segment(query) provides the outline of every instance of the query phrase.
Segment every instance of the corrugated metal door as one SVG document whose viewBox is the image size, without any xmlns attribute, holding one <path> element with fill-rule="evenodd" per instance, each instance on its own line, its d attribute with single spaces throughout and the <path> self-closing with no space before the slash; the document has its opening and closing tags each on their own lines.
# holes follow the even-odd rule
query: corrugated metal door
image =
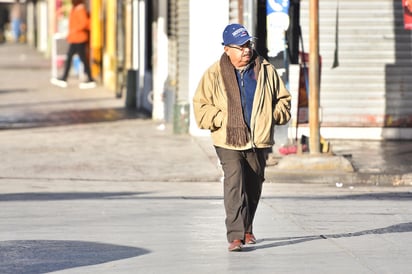
<svg viewBox="0 0 412 274">
<path fill-rule="evenodd" d="M 189 0 L 169 0 L 169 9 L 168 16 L 169 20 L 168 25 L 169 51 L 169 89 L 175 93 L 174 100 L 183 101 L 188 101 L 188 78 L 189 74 L 188 72 L 189 62 L 188 58 L 189 44 Z"/>
<path fill-rule="evenodd" d="M 177 7 L 176 14 L 177 18 L 176 22 L 177 62 L 177 101 L 189 102 L 188 94 L 189 60 L 189 0 L 179 0 L 175 3 L 177 4 L 176 9 Z"/>
<path fill-rule="evenodd" d="M 165 87 L 165 120 L 168 122 L 172 122 L 173 116 L 173 107 L 175 103 L 177 95 L 177 31 L 177 0 L 168 0 L 168 24 L 167 22 L 168 29 L 168 80 Z"/>
<path fill-rule="evenodd" d="M 238 13 L 242 11 L 239 11 L 239 0 L 229 0 L 229 22 L 232 23 L 243 23 Z M 240 0 L 242 1 L 244 0 Z"/>
<path fill-rule="evenodd" d="M 322 58 L 321 86 L 320 91 L 320 104 L 322 108 L 322 127 L 412 127 L 412 100 L 411 31 L 403 30 L 403 17 L 401 1 L 387 0 L 339 0 L 338 48 L 339 66 L 332 69 L 335 46 L 335 30 L 337 1 L 319 1 L 319 45 Z M 309 0 L 301 2 L 301 22 L 305 51 L 309 52 Z"/>
</svg>

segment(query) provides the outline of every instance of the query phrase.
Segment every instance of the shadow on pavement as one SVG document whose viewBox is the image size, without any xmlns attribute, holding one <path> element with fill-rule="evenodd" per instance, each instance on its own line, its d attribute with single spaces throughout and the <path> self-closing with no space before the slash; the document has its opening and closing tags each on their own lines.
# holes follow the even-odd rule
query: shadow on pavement
<svg viewBox="0 0 412 274">
<path fill-rule="evenodd" d="M 18 241 L 4 241 L 0 242 L 0 273 L 5 274 L 36 274 L 45 273 L 78 267 L 94 265 L 143 255 L 150 252 L 145 249 L 133 247 L 99 243 L 94 242 L 74 241 L 36 240 L 20 240 Z"/>
<path fill-rule="evenodd" d="M 116 121 L 128 119 L 145 119 L 149 118 L 147 114 L 133 110 L 129 110 L 125 108 L 102 108 L 98 109 L 68 110 L 43 113 L 24 113 L 7 117 L 7 116 L 0 117 L 0 130 L 9 129 L 22 129 L 44 127 L 60 126 L 67 125 L 91 123 Z"/>
<path fill-rule="evenodd" d="M 270 200 L 283 199 L 306 200 L 388 200 L 401 201 L 399 200 L 411 201 L 412 197 L 412 192 L 390 192 L 376 193 L 354 194 L 342 195 L 338 193 L 335 195 L 325 195 L 319 196 L 321 195 L 303 196 L 265 196 L 261 198 L 263 199 Z"/>
<path fill-rule="evenodd" d="M 28 92 L 31 90 L 27 89 L 21 88 L 18 88 L 14 89 L 0 89 L 0 95 L 3 94 L 17 93 L 24 92 Z"/>
<path fill-rule="evenodd" d="M 197 197 L 185 196 L 147 196 L 150 192 L 76 192 L 46 193 L 47 192 L 37 193 L 33 192 L 31 193 L 14 193 L 0 194 L 0 202 L 12 202 L 19 201 L 17 202 L 44 201 L 74 200 L 101 199 L 124 199 L 155 200 L 175 200 L 179 199 L 184 200 L 223 200 L 223 197 L 219 196 L 201 196 Z M 140 196 L 142 195 L 147 195 L 145 196 Z"/>
<path fill-rule="evenodd" d="M 258 245 L 254 246 L 247 246 L 241 249 L 244 251 L 251 251 L 259 249 L 272 248 L 291 245 L 316 240 L 334 239 L 355 237 L 374 234 L 374 235 L 381 234 L 397 233 L 412 232 L 412 221 L 407 223 L 401 223 L 394 225 L 386 227 L 361 231 L 357 232 L 349 233 L 334 234 L 322 235 L 317 235 L 297 237 L 270 238 L 265 238 L 258 241 Z M 266 243 L 267 242 L 273 242 L 271 243 Z M 264 243 L 260 245 L 260 243 Z"/>
<path fill-rule="evenodd" d="M 0 194 L 0 202 L 27 201 L 46 201 L 69 200 L 105 199 L 129 199 L 152 200 L 175 200 L 177 199 L 199 201 L 223 200 L 223 196 L 148 196 L 149 192 L 61 192 L 57 193 L 53 192 L 27 192 L 23 193 L 10 193 Z M 392 193 L 372 193 L 348 195 L 324 196 L 263 196 L 261 201 L 268 200 L 337 200 L 369 200 L 410 201 L 412 198 L 412 193 L 406 192 L 394 192 Z"/>
<path fill-rule="evenodd" d="M 26 193 L 10 193 L 0 194 L 0 202 L 19 201 L 42 201 L 65 200 L 105 199 L 128 199 L 151 200 L 174 200 L 178 199 L 187 200 L 223 200 L 223 196 L 149 196 L 151 192 L 62 192 L 58 193 L 38 192 L 30 192 Z M 263 196 L 261 201 L 268 200 L 283 200 L 287 199 L 298 200 L 386 200 L 403 201 L 401 200 L 410 201 L 412 198 L 412 193 L 408 192 L 394 192 L 392 193 L 373 193 L 348 195 L 324 196 Z"/>
<path fill-rule="evenodd" d="M 76 98 L 68 100 L 67 99 L 53 100 L 34 102 L 15 103 L 11 103 L 7 104 L 6 108 L 20 108 L 27 109 L 31 107 L 40 107 L 66 104 L 67 105 L 78 103 L 91 103 L 109 101 L 114 100 L 111 98 L 106 97 L 102 98 L 96 97 L 93 97 L 89 98 Z M 10 92 L 10 93 L 15 92 L 28 92 L 28 90 L 22 89 L 15 89 L 17 90 L 9 91 L 4 91 L 0 90 L 0 94 Z M 119 108 L 110 108 L 113 109 L 127 111 L 127 109 Z M 135 111 L 129 110 L 129 112 L 133 112 Z M 101 109 L 105 109 L 107 108 L 103 108 Z M 1 105 L 0 108 L 1 110 Z"/>
<path fill-rule="evenodd" d="M 0 202 L 4 202 L 27 201 L 27 202 L 34 201 L 47 201 L 70 200 L 76 200 L 99 199 L 128 199 L 132 198 L 136 198 L 135 195 L 140 195 L 149 194 L 146 192 L 78 192 L 64 192 L 60 193 L 18 193 L 0 194 Z"/>
</svg>

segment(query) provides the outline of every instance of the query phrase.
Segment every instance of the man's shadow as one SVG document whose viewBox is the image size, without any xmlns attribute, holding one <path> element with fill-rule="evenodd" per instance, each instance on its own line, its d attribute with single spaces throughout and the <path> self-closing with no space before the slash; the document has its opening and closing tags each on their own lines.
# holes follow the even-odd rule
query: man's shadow
<svg viewBox="0 0 412 274">
<path fill-rule="evenodd" d="M 373 234 L 403 233 L 404 232 L 412 232 L 412 222 L 408 222 L 406 223 L 402 223 L 382 228 L 361 231 L 352 233 L 333 234 L 319 235 L 315 235 L 296 237 L 288 237 L 268 238 L 264 238 L 257 241 L 257 245 L 253 246 L 245 246 L 241 251 L 254 251 L 252 250 L 271 248 L 297 244 L 310 241 L 319 240 L 345 238 L 355 237 Z"/>
</svg>

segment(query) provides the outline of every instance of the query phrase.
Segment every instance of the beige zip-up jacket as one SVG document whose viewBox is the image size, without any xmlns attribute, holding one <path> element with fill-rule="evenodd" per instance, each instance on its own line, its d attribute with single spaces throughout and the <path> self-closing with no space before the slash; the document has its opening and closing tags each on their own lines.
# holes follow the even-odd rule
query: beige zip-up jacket
<svg viewBox="0 0 412 274">
<path fill-rule="evenodd" d="M 274 126 L 286 124 L 290 120 L 291 96 L 289 92 L 285 87 L 274 66 L 267 61 L 263 59 L 257 81 L 257 85 L 253 105 L 251 119 L 250 142 L 243 147 L 236 147 L 226 144 L 227 108 L 227 92 L 224 86 L 219 61 L 215 62 L 203 75 L 199 83 L 193 99 L 193 103 L 194 113 L 197 124 L 200 129 L 206 129 L 210 130 L 213 143 L 216 146 L 228 149 L 239 150 L 245 150 L 255 148 L 268 148 L 274 145 Z"/>
</svg>

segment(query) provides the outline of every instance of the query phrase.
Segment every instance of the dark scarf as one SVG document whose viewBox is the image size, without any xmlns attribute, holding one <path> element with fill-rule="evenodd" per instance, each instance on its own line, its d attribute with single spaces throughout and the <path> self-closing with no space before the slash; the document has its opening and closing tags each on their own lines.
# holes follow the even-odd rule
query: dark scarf
<svg viewBox="0 0 412 274">
<path fill-rule="evenodd" d="M 246 145 L 249 141 L 249 130 L 244 120 L 239 88 L 237 79 L 235 69 L 227 55 L 224 52 L 221 57 L 220 62 L 221 69 L 224 85 L 227 91 L 228 103 L 228 118 L 227 127 L 226 144 L 231 145 L 236 147 L 240 147 Z M 260 62 L 259 58 L 256 58 L 256 54 L 254 54 L 255 66 L 255 74 L 257 79 L 260 67 Z"/>
</svg>

